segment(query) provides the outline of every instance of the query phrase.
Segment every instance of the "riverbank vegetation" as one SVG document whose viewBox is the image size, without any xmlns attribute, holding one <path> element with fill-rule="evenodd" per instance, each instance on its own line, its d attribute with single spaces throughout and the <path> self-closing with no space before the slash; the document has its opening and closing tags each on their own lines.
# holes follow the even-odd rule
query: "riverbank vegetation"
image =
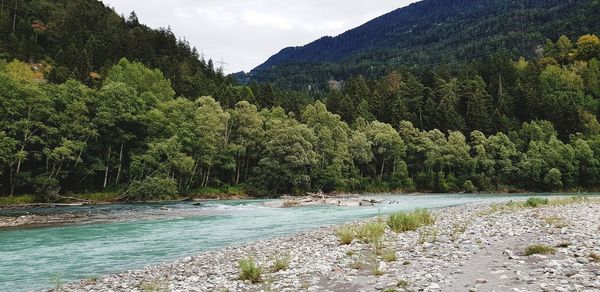
<svg viewBox="0 0 600 292">
<path fill-rule="evenodd" d="M 349 80 L 341 87 L 314 95 L 290 94 L 262 85 L 235 88 L 247 93 L 200 91 L 193 96 L 179 94 L 164 74 L 141 63 L 122 59 L 103 73 L 97 84 L 86 84 L 73 80 L 55 83 L 29 64 L 18 61 L 0 62 L 0 190 L 5 197 L 32 193 L 38 202 L 59 200 L 74 193 L 117 192 L 119 200 L 153 200 L 194 194 L 214 188 L 242 194 L 267 195 L 313 191 L 335 192 L 388 191 L 462 192 L 523 190 L 548 191 L 596 189 L 600 182 L 600 124 L 597 120 L 600 76 L 600 41 L 595 35 L 584 35 L 572 43 L 567 36 L 546 44 L 540 57 L 534 60 L 494 58 L 452 70 L 441 67 L 424 74 L 397 70 L 380 79 L 368 80 L 359 76 Z"/>
</svg>

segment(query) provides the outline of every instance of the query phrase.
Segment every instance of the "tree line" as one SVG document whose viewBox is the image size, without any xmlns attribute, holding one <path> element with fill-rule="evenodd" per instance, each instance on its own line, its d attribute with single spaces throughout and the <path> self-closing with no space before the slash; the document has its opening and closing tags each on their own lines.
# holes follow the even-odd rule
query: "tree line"
<svg viewBox="0 0 600 292">
<path fill-rule="evenodd" d="M 312 191 L 386 191 L 390 190 L 444 192 L 594 189 L 600 182 L 600 125 L 597 121 L 600 67 L 600 39 L 586 34 L 573 45 L 567 37 L 545 44 L 544 58 L 479 64 L 456 75 L 440 70 L 421 75 L 395 71 L 378 80 L 368 80 L 359 76 L 322 94 L 292 93 L 288 95 L 268 85 L 234 86 L 242 95 L 221 95 L 190 98 L 178 96 L 170 81 L 160 70 L 123 59 L 106 71 L 100 86 L 91 87 L 74 80 L 51 84 L 30 65 L 16 60 L 0 63 L 0 186 L 2 195 L 33 193 L 41 200 L 54 200 L 65 194 L 108 190 L 119 191 L 126 200 L 146 200 L 193 193 L 207 187 L 242 186 L 249 194 L 266 195 Z"/>
</svg>

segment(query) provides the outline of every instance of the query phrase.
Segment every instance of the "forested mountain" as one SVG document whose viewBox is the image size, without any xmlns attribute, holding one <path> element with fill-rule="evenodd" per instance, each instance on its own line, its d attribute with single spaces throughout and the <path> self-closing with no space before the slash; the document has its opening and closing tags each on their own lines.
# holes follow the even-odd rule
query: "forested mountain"
<svg viewBox="0 0 600 292">
<path fill-rule="evenodd" d="M 51 82 L 60 83 L 72 78 L 88 85 L 99 85 L 108 68 L 116 63 L 122 58 L 140 62 L 150 67 L 160 69 L 173 84 L 173 88 L 177 94 L 191 97 L 218 93 L 230 81 L 215 70 L 211 61 L 206 62 L 201 59 L 197 51 L 184 40 L 180 40 L 168 29 L 152 29 L 140 23 L 134 13 L 124 18 L 98 0 L 2 0 L 0 7 L 0 58 L 11 59 L 15 58 L 35 64 L 38 72 Z"/>
<path fill-rule="evenodd" d="M 504 54 L 510 57 L 533 57 L 539 54 L 541 45 L 547 39 L 557 40 L 562 34 L 574 36 L 600 31 L 600 1 L 593 0 L 424 0 L 386 14 L 335 37 L 324 37 L 305 46 L 285 48 L 246 75 L 238 75 L 242 79 L 270 82 L 288 88 L 303 89 L 319 87 L 324 88 L 329 80 L 346 80 L 350 75 L 380 76 L 402 66 L 415 67 L 425 67 L 443 64 L 462 64 L 467 61 L 476 60 L 496 54 Z"/>
<path fill-rule="evenodd" d="M 185 41 L 180 41 L 168 30 L 154 30 L 138 23 L 134 14 L 125 20 L 96 0 L 63 0 L 5 1 L 1 3 L 0 84 L 0 198 L 32 193 L 37 201 L 54 201 L 76 193 L 111 192 L 127 200 L 149 200 L 196 194 L 211 188 L 259 195 L 321 191 L 424 191 L 429 192 L 547 190 L 596 190 L 600 184 L 600 40 L 586 23 L 596 22 L 597 1 L 565 1 L 566 10 L 542 6 L 564 2 L 530 2 L 540 14 L 580 12 L 579 16 L 565 20 L 561 26 L 547 19 L 548 32 L 577 25 L 583 33 L 542 39 L 543 35 L 529 34 L 532 43 L 539 36 L 535 54 L 527 58 L 514 57 L 509 53 L 523 47 L 511 42 L 497 44 L 503 49 L 480 47 L 482 58 L 452 66 L 456 50 L 446 50 L 448 63 L 432 64 L 426 68 L 396 68 L 393 62 L 381 63 L 381 74 L 349 75 L 342 80 L 330 80 L 330 74 L 314 75 L 328 82 L 324 90 L 290 91 L 269 83 L 237 84 L 202 59 Z M 454 1 L 456 7 L 475 6 L 485 15 L 485 8 L 471 3 L 491 4 L 491 11 L 514 4 L 488 1 Z M 448 7 L 447 19 L 471 19 L 467 10 Z M 421 48 L 422 58 L 436 58 L 436 50 L 426 51 L 416 41 L 409 47 Z M 301 87 L 305 79 L 288 78 L 287 74 L 280 77 Z M 367 31 L 359 34 L 367 45 L 374 34 Z M 361 55 L 376 68 L 376 56 Z M 315 59 L 338 57 L 322 55 L 315 51 Z M 410 9 L 438 1 L 428 0 Z M 481 27 L 493 16 L 486 14 Z M 497 19 L 499 27 L 510 21 Z M 462 28 L 474 27 L 469 21 Z"/>
</svg>

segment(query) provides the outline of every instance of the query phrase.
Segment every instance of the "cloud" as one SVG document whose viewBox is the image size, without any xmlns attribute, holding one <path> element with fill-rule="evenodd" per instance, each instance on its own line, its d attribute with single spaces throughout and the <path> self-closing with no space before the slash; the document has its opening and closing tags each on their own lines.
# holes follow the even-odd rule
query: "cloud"
<svg viewBox="0 0 600 292">
<path fill-rule="evenodd" d="M 366 0 L 314 0 L 292 1 L 270 0 L 171 0 L 167 2 L 160 0 L 102 0 L 107 5 L 113 7 L 120 14 L 128 15 L 131 11 L 135 11 L 141 22 L 152 27 L 170 27 L 177 36 L 188 41 L 202 53 L 215 60 L 224 59 L 228 64 L 225 68 L 227 72 L 248 71 L 265 61 L 269 57 L 285 47 L 303 45 L 326 35 L 338 35 L 375 17 L 409 4 L 415 0 Z"/>
</svg>

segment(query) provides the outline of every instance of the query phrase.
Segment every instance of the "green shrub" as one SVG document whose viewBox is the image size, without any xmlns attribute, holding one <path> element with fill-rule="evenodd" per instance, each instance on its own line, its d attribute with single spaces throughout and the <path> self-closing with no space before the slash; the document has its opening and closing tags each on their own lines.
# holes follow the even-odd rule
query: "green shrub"
<svg viewBox="0 0 600 292">
<path fill-rule="evenodd" d="M 275 257 L 275 260 L 271 270 L 272 272 L 276 272 L 287 269 L 289 267 L 291 260 L 291 256 L 288 254 L 280 254 Z"/>
<path fill-rule="evenodd" d="M 463 185 L 463 190 L 467 193 L 474 193 L 478 190 L 477 189 L 471 180 L 467 180 Z"/>
<path fill-rule="evenodd" d="M 60 191 L 60 185 L 59 181 L 55 178 L 44 176 L 38 176 L 33 179 L 34 193 L 36 196 L 38 201 L 43 202 L 53 202 L 58 200 Z"/>
<path fill-rule="evenodd" d="M 240 279 L 245 281 L 246 280 L 251 281 L 249 282 L 255 283 L 260 282 L 261 279 L 262 269 L 254 260 L 252 257 L 248 257 L 239 261 L 239 265 L 240 269 Z"/>
<path fill-rule="evenodd" d="M 543 205 L 547 205 L 549 204 L 549 200 L 547 198 L 531 197 L 525 202 L 525 206 L 535 208 Z"/>
<path fill-rule="evenodd" d="M 20 196 L 0 197 L 0 205 L 14 205 L 27 204 L 31 204 L 36 202 L 36 200 L 35 196 L 31 195 L 18 195 Z"/>
<path fill-rule="evenodd" d="M 146 177 L 144 180 L 133 182 L 127 191 L 127 196 L 129 200 L 138 201 L 165 200 L 177 197 L 179 193 L 177 183 L 174 179 L 165 177 Z"/>
<path fill-rule="evenodd" d="M 416 230 L 420 227 L 432 224 L 434 220 L 432 216 L 428 210 L 422 209 L 409 212 L 402 212 L 394 214 L 389 216 L 387 221 L 388 225 L 393 231 L 398 232 L 403 232 Z"/>
<path fill-rule="evenodd" d="M 536 254 L 553 254 L 557 251 L 554 248 L 546 245 L 538 244 L 533 244 L 535 245 L 531 245 L 526 248 L 523 254 L 526 256 L 528 256 Z"/>
</svg>

